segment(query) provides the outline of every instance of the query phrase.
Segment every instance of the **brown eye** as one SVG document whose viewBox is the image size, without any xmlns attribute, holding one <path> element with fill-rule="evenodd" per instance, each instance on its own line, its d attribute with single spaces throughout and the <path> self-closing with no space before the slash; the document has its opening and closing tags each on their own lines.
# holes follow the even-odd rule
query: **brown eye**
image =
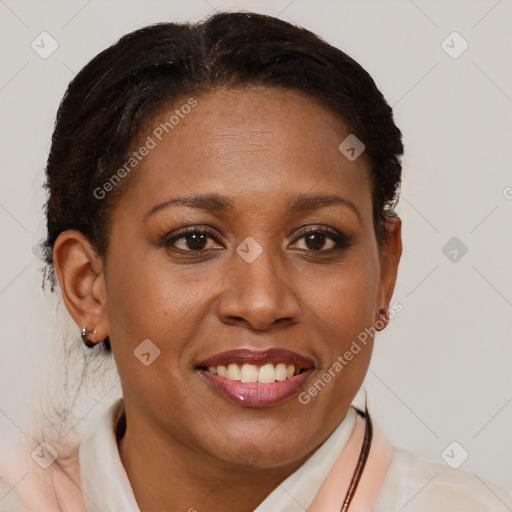
<svg viewBox="0 0 512 512">
<path fill-rule="evenodd" d="M 309 250 L 320 250 L 324 249 L 325 244 L 327 240 L 329 240 L 331 244 L 331 248 L 336 245 L 334 241 L 328 239 L 329 238 L 323 233 L 318 232 L 316 233 L 312 233 L 308 234 L 303 237 Z"/>
<path fill-rule="evenodd" d="M 344 234 L 324 228 L 315 228 L 307 230 L 296 240 L 305 240 L 305 250 L 309 250 L 315 252 L 328 252 L 332 250 L 343 249 L 347 249 L 351 244 L 351 239 Z M 328 247 L 324 248 L 327 243 Z"/>
<path fill-rule="evenodd" d="M 209 248 L 207 246 L 209 240 L 216 240 L 216 233 L 211 230 L 204 228 L 200 229 L 190 229 L 186 231 L 182 231 L 180 235 L 176 235 L 164 241 L 163 245 L 167 247 L 171 247 L 184 252 L 199 252 Z"/>
<path fill-rule="evenodd" d="M 191 233 L 180 238 L 183 240 L 184 244 L 188 249 L 195 250 L 200 250 L 204 249 L 208 240 L 208 235 L 203 233 Z"/>
</svg>

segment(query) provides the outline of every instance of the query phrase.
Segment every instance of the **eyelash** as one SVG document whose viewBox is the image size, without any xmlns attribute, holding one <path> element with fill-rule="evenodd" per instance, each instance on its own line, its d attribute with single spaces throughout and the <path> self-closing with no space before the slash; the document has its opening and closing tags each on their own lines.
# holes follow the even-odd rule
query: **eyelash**
<svg viewBox="0 0 512 512">
<path fill-rule="evenodd" d="M 311 234 L 322 234 L 326 236 L 336 243 L 336 247 L 326 250 L 317 250 L 309 249 L 303 250 L 312 253 L 330 253 L 334 251 L 345 250 L 352 246 L 352 237 L 325 227 L 319 227 L 317 228 L 309 228 L 300 232 L 295 241 L 295 242 Z M 162 245 L 169 248 L 177 241 L 189 235 L 196 234 L 202 235 L 203 234 L 208 235 L 217 242 L 217 232 L 206 226 L 199 228 L 185 229 L 182 231 L 178 231 L 178 234 L 170 238 L 163 238 Z M 208 249 L 196 250 L 186 250 L 175 248 L 178 251 L 185 253 L 194 253 L 199 254 L 209 250 Z"/>
</svg>

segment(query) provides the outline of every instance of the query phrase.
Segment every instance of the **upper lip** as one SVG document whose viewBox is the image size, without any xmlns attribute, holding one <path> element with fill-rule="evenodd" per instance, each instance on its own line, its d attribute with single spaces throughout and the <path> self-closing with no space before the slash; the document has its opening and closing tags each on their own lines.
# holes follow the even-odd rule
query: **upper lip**
<svg viewBox="0 0 512 512">
<path fill-rule="evenodd" d="M 204 367 L 226 366 L 231 363 L 247 364 L 251 364 L 260 366 L 268 363 L 273 364 L 283 363 L 289 365 L 293 365 L 297 368 L 305 369 L 315 367 L 315 362 L 312 357 L 302 355 L 286 349 L 275 348 L 266 350 L 242 349 L 237 349 L 219 353 L 201 361 L 197 366 Z"/>
</svg>

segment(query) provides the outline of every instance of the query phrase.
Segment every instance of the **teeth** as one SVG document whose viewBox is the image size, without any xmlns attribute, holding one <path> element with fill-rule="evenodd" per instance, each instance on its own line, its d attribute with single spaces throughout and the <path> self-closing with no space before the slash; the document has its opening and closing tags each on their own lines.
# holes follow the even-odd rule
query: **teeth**
<svg viewBox="0 0 512 512">
<path fill-rule="evenodd" d="M 242 366 L 241 373 L 241 382 L 245 383 L 256 382 L 258 381 L 258 370 L 257 366 L 249 364 L 245 364 Z"/>
<path fill-rule="evenodd" d="M 283 381 L 300 373 L 300 369 L 292 365 L 288 365 L 281 363 L 274 365 L 269 363 L 260 367 L 250 364 L 239 365 L 235 363 L 231 363 L 226 366 L 221 365 L 219 366 L 208 367 L 208 371 L 214 375 L 236 381 L 240 381 L 244 383 L 253 383 L 258 382 L 262 384 L 266 384 Z"/>
<path fill-rule="evenodd" d="M 276 369 L 275 369 L 273 364 L 267 364 L 262 366 L 259 370 L 258 375 L 258 382 L 263 383 L 271 383 L 275 382 L 276 373 Z"/>
<path fill-rule="evenodd" d="M 231 380 L 240 381 L 241 379 L 241 372 L 239 366 L 233 363 L 228 365 L 227 369 L 226 378 L 230 379 Z"/>
<path fill-rule="evenodd" d="M 282 363 L 281 363 L 276 366 L 275 379 L 277 381 L 284 381 L 287 377 L 286 365 Z"/>
</svg>

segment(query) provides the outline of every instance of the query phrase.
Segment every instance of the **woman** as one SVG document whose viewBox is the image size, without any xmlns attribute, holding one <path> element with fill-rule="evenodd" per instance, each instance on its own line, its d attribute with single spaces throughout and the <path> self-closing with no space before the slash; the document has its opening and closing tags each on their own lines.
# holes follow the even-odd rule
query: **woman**
<svg viewBox="0 0 512 512">
<path fill-rule="evenodd" d="M 159 24 L 132 32 L 94 58 L 72 81 L 59 109 L 47 167 L 47 261 L 52 289 L 58 278 L 64 301 L 88 348 L 112 355 L 120 375 L 123 394 L 66 466 L 54 459 L 29 486 L 19 497 L 28 509 L 127 511 L 274 511 L 453 510 L 507 510 L 496 496 L 483 487 L 475 489 L 473 477 L 390 446 L 368 413 L 350 406 L 368 370 L 375 332 L 385 328 L 394 307 L 391 301 L 401 254 L 401 222 L 394 210 L 401 174 L 402 142 L 390 108 L 366 71 L 348 56 L 305 30 L 264 15 L 222 12 L 197 25 Z M 52 456 L 43 445 L 40 458 Z"/>
</svg>

